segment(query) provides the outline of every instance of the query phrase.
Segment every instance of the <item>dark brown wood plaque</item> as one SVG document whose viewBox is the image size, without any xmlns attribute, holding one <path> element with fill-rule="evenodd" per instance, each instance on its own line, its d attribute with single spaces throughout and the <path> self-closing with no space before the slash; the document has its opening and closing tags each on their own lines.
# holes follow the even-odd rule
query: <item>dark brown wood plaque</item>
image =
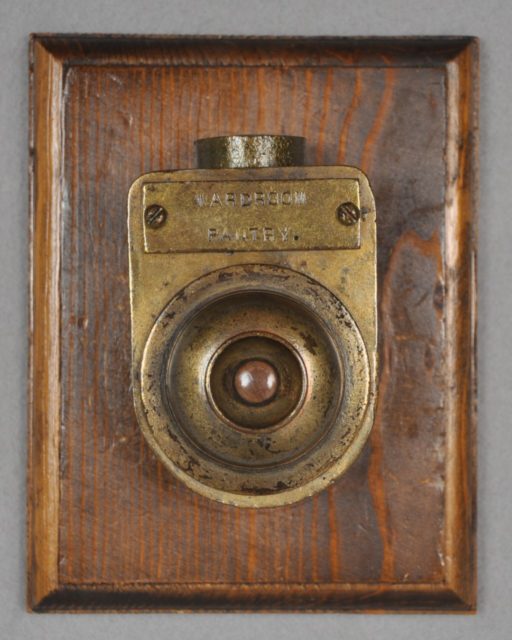
<svg viewBox="0 0 512 640">
<path fill-rule="evenodd" d="M 475 224 L 478 45 L 473 38 L 352 39 L 214 38 L 39 35 L 31 40 L 31 322 L 28 568 L 28 602 L 31 610 L 119 610 L 474 611 L 475 605 Z M 130 334 L 126 200 L 130 182 L 146 171 L 195 167 L 194 139 L 234 133 L 277 133 L 306 136 L 308 164 L 352 164 L 368 173 L 377 203 L 379 251 L 380 377 L 376 424 L 362 455 L 343 477 L 321 494 L 289 507 L 253 510 L 225 506 L 196 495 L 172 477 L 154 457 L 139 431 L 133 410 L 130 385 Z"/>
</svg>

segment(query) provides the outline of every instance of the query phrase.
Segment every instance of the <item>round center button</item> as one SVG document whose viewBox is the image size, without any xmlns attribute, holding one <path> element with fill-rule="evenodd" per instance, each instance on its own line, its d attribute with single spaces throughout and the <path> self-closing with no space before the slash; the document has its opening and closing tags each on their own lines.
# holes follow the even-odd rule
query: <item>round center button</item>
<svg viewBox="0 0 512 640">
<path fill-rule="evenodd" d="M 229 421 L 229 427 L 245 429 L 266 429 L 281 426 L 291 419 L 302 403 L 307 387 L 307 375 L 302 361 L 291 345 L 279 339 L 274 335 L 253 334 L 235 335 L 232 340 L 221 345 L 219 350 L 211 359 L 205 378 L 206 393 L 212 405 L 225 420 Z M 238 313 L 244 306 L 239 298 L 236 302 Z"/>
<path fill-rule="evenodd" d="M 279 383 L 277 371 L 271 364 L 265 361 L 253 359 L 242 364 L 235 372 L 234 381 L 234 387 L 241 400 L 250 405 L 258 405 L 266 403 L 272 400 L 275 396 L 278 390 Z"/>
</svg>

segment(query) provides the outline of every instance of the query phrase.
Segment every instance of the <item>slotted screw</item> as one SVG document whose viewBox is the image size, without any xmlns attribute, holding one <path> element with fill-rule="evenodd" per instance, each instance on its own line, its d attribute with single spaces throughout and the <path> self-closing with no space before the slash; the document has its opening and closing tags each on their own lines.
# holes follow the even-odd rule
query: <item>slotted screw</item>
<svg viewBox="0 0 512 640">
<path fill-rule="evenodd" d="M 346 202 L 338 206 L 337 213 L 338 220 L 344 225 L 349 226 L 356 224 L 361 217 L 361 213 L 359 208 L 352 202 Z"/>
<path fill-rule="evenodd" d="M 167 217 L 167 212 L 163 206 L 156 204 L 152 204 L 146 208 L 144 215 L 146 225 L 153 229 L 157 229 L 163 225 Z"/>
</svg>

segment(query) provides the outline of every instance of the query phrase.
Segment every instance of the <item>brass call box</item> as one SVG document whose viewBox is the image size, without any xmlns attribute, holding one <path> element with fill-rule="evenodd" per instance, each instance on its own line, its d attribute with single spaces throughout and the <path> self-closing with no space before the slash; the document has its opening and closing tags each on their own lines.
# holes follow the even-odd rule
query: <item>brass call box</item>
<svg viewBox="0 0 512 640">
<path fill-rule="evenodd" d="M 138 421 L 145 438 L 166 467 L 193 490 L 212 499 L 242 507 L 269 507 L 292 503 L 322 490 L 348 468 L 360 451 L 372 428 L 376 385 L 377 312 L 376 305 L 376 211 L 367 177 L 358 169 L 346 166 L 304 166 L 304 138 L 261 135 L 211 138 L 197 141 L 199 168 L 146 174 L 134 181 L 129 194 L 129 224 L 133 394 Z"/>
</svg>

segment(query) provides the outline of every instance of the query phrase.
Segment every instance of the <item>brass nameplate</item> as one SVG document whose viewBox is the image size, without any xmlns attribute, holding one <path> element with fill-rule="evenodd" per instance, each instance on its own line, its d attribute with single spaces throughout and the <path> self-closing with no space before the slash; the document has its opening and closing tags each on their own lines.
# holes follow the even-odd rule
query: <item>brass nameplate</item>
<svg viewBox="0 0 512 640">
<path fill-rule="evenodd" d="M 153 205 L 159 205 L 166 210 L 166 221 L 156 229 L 144 224 L 145 251 L 149 253 L 250 251 L 332 249 L 358 249 L 360 245 L 360 219 L 351 225 L 341 224 L 337 213 L 338 207 L 345 202 L 352 202 L 359 207 L 359 182 L 354 179 L 306 179 L 299 180 L 187 181 L 146 183 L 143 188 L 143 212 Z"/>
</svg>

